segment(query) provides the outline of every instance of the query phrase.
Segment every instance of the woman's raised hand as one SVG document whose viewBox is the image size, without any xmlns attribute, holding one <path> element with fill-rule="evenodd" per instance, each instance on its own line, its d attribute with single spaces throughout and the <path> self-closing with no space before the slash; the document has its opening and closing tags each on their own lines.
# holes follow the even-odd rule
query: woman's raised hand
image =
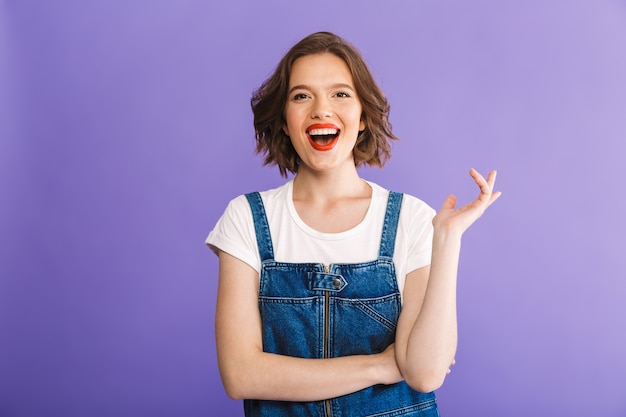
<svg viewBox="0 0 626 417">
<path fill-rule="evenodd" d="M 455 195 L 449 195 L 444 202 L 441 208 L 433 220 L 433 225 L 436 230 L 443 230 L 461 235 L 479 218 L 480 218 L 487 208 L 500 197 L 501 192 L 493 192 L 496 178 L 496 171 L 492 170 L 486 179 L 472 167 L 470 174 L 474 179 L 480 190 L 478 197 L 473 201 L 461 207 L 455 209 L 456 199 Z"/>
</svg>

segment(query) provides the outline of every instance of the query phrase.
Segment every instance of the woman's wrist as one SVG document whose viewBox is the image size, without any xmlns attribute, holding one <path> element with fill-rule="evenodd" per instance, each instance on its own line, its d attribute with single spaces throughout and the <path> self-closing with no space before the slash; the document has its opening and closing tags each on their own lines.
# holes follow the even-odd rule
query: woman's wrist
<svg viewBox="0 0 626 417">
<path fill-rule="evenodd" d="M 396 383 L 402 380 L 402 377 L 395 358 L 395 345 L 392 345 L 379 354 L 368 355 L 368 358 L 371 362 L 369 376 L 370 374 L 372 385 L 379 384 L 384 384 L 386 385 Z"/>
<path fill-rule="evenodd" d="M 451 245 L 460 245 L 461 239 L 464 232 L 456 228 L 447 227 L 441 226 L 434 226 L 433 231 L 433 249 L 443 246 Z"/>
</svg>

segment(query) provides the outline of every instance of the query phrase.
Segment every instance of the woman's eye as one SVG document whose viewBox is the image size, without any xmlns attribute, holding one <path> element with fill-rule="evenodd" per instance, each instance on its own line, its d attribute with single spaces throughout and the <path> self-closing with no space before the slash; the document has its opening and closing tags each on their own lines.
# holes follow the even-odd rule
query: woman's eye
<svg viewBox="0 0 626 417">
<path fill-rule="evenodd" d="M 351 96 L 347 93 L 343 92 L 339 92 L 335 94 L 337 95 L 335 96 L 342 98 L 346 98 Z"/>
<path fill-rule="evenodd" d="M 308 96 L 306 94 L 302 93 L 297 93 L 299 94 L 295 94 L 293 98 L 295 100 L 302 100 L 307 98 Z"/>
</svg>

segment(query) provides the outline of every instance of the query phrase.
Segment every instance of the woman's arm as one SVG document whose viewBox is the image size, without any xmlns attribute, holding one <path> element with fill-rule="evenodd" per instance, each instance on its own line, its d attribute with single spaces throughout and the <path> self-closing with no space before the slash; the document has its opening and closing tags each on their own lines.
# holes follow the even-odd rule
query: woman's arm
<svg viewBox="0 0 626 417">
<path fill-rule="evenodd" d="M 231 398 L 238 399 L 248 398 L 253 399 L 300 401 L 322 400 L 354 392 L 375 384 L 392 384 L 402 379 L 397 367 L 393 346 L 381 354 L 352 356 L 328 359 L 309 359 L 297 358 L 262 352 L 262 328 L 258 305 L 258 273 L 247 264 L 225 252 L 219 252 L 219 282 L 216 312 L 216 337 L 219 369 L 226 392 Z"/>
<path fill-rule="evenodd" d="M 432 264 L 409 273 L 407 276 L 403 293 L 403 306 L 396 333 L 396 355 L 399 368 L 406 382 L 415 389 L 422 392 L 430 392 L 441 386 L 454 359 L 457 343 L 456 294 L 456 263 L 453 245 L 449 245 L 449 263 L 437 261 L 434 247 Z"/>
<path fill-rule="evenodd" d="M 403 307 L 398 324 L 396 339 L 396 359 L 401 372 L 408 384 L 418 391 L 427 392 L 435 390 L 441 386 L 453 362 L 457 344 L 456 284 L 462 234 L 502 193 L 493 192 L 496 175 L 495 171 L 491 172 L 487 180 L 473 169 L 469 172 L 481 190 L 476 201 L 455 210 L 456 198 L 449 196 L 433 220 L 434 229 L 431 265 L 408 273 L 403 294 Z"/>
</svg>

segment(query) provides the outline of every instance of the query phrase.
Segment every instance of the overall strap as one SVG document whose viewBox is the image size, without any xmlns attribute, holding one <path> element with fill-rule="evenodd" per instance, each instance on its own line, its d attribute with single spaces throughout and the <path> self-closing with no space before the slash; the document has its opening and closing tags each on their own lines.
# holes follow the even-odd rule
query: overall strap
<svg viewBox="0 0 626 417">
<path fill-rule="evenodd" d="M 245 194 L 252 211 L 254 225 L 258 248 L 261 261 L 274 260 L 273 246 L 268 222 L 264 206 L 260 194 L 256 192 Z"/>
<path fill-rule="evenodd" d="M 380 245 L 379 257 L 393 258 L 398 223 L 403 195 L 404 194 L 390 190 L 389 194 L 384 221 Z"/>
</svg>

